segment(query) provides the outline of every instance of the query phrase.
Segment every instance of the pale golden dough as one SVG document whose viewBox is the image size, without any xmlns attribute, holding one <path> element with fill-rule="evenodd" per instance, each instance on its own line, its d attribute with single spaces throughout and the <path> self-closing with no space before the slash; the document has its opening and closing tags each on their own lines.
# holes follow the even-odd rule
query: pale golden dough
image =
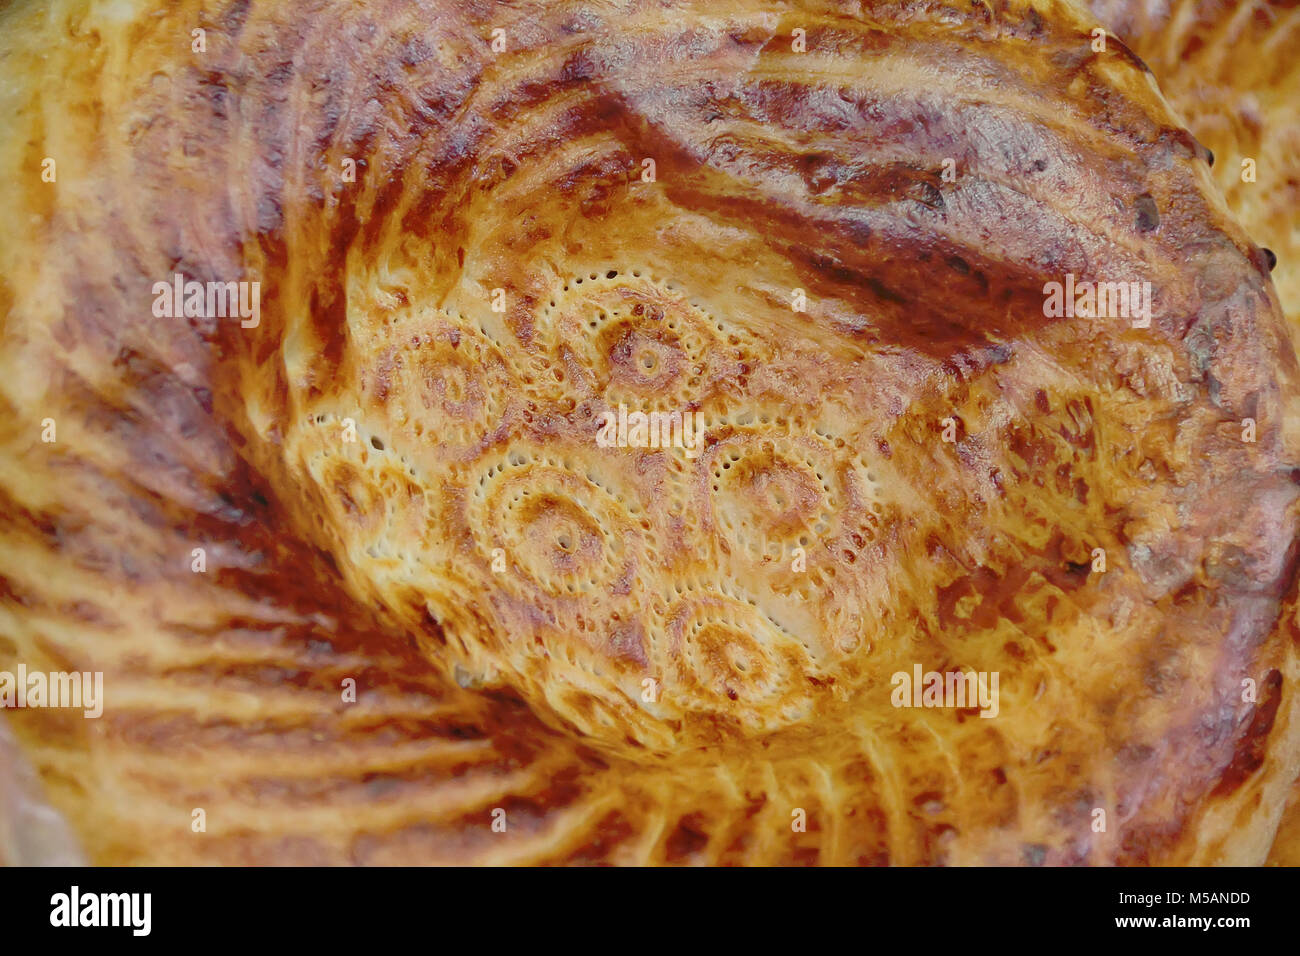
<svg viewBox="0 0 1300 956">
<path fill-rule="evenodd" d="M 1091 51 L 1092 18 L 1070 3 L 883 3 L 777 9 L 744 1 L 700 4 L 273 3 L 9 5 L 0 18 L 0 176 L 17 229 L 0 240 L 0 583 L 0 664 L 105 670 L 109 703 L 98 722 L 49 711 L 13 712 L 14 732 L 95 863 L 1261 863 L 1298 763 L 1294 551 L 1300 447 L 1296 358 L 1261 251 L 1224 206 L 1199 148 L 1131 53 Z M 1043 284 L 1067 273 L 1153 283 L 1158 305 L 1152 327 L 1043 317 Z M 703 454 L 597 447 L 595 419 L 617 403 L 698 410 L 709 428 Z M 178 271 L 201 280 L 260 280 L 262 324 L 154 319 L 150 286 Z M 914 667 L 999 672 L 1000 714 L 892 707 L 890 675 Z M 58 183 L 40 182 L 43 157 L 57 157 Z M 194 547 L 207 548 L 209 572 L 190 572 Z M 58 421 L 58 443 L 39 441 L 45 417 Z"/>
</svg>

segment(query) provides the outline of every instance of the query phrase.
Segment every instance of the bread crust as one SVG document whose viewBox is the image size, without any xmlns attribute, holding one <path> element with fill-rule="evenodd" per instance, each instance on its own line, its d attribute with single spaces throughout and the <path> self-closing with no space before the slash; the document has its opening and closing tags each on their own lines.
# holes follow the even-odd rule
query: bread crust
<svg viewBox="0 0 1300 956">
<path fill-rule="evenodd" d="M 1169 101 L 1197 136 L 1220 158 L 1212 171 L 1230 209 L 1252 236 L 1272 250 L 1276 264 L 1272 274 L 1293 337 L 1300 332 L 1300 247 L 1294 227 L 1295 210 L 1300 199 L 1300 131 L 1295 104 L 1300 98 L 1300 61 L 1285 53 L 1300 34 L 1300 9 L 1290 3 L 1254 4 L 1223 0 L 1178 0 L 1168 3 L 1097 0 L 1091 6 L 1100 19 L 1126 40 L 1152 69 Z M 1288 814 L 1268 859 L 1271 864 L 1300 866 L 1300 784 L 1292 790 Z"/>
<path fill-rule="evenodd" d="M 1144 63 L 1113 38 L 1096 53 L 1090 16 L 1068 3 L 659 4 L 239 3 L 152 9 L 70 3 L 0 12 L 6 73 L 0 154 L 24 236 L 0 242 L 3 575 L 6 661 L 104 670 L 111 704 L 95 723 L 44 710 L 10 715 L 27 753 L 96 862 L 1156 864 L 1261 863 L 1300 753 L 1296 712 L 1297 361 L 1263 254 L 1226 210 L 1199 145 L 1164 101 Z M 261 322 L 155 318 L 148 289 L 178 273 L 198 282 L 259 281 Z M 1044 315 L 1045 285 L 1068 276 L 1152 285 L 1151 324 Z M 702 450 L 600 447 L 599 416 L 619 406 L 699 414 L 706 430 Z M 894 706 L 893 676 L 915 668 L 1000 675 L 999 711 Z M 43 157 L 58 158 L 57 188 L 39 188 Z M 58 442 L 39 441 L 44 418 L 58 422 Z"/>
</svg>

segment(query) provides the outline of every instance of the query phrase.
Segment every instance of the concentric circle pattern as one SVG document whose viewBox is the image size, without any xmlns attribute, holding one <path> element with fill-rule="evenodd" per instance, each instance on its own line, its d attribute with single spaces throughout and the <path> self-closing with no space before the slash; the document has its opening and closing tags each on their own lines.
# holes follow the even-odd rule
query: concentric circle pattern
<svg viewBox="0 0 1300 956">
<path fill-rule="evenodd" d="M 747 732 L 759 732 L 794 723 L 807 715 L 816 673 L 806 651 L 793 636 L 784 633 L 752 606 L 721 593 L 707 591 L 685 595 L 665 611 L 663 629 L 655 650 L 670 678 L 668 686 L 684 696 L 690 707 L 737 723 Z"/>
<path fill-rule="evenodd" d="M 609 496 L 598 484 L 573 472 L 515 455 L 509 460 L 490 469 L 480 479 L 480 487 L 473 491 L 471 534 L 485 548 L 511 555 L 521 575 L 531 584 L 552 595 L 581 595 L 598 590 L 627 593 L 638 569 L 630 551 L 639 529 L 630 521 L 625 505 Z"/>
<path fill-rule="evenodd" d="M 14 715 L 15 735 L 96 862 L 1057 864 L 1259 862 L 1300 755 L 1294 589 L 1300 445 L 1297 364 L 1262 252 L 1227 212 L 1193 140 L 1127 47 L 1094 48 L 1094 20 L 1070 1 L 456 3 L 82 2 L 55 0 L 47 9 L 1 11 L 0 171 L 27 186 L 8 204 L 25 240 L 0 242 L 2 617 L 0 660 L 104 670 L 111 703 L 93 728 L 36 710 Z M 148 290 L 178 273 L 200 282 L 259 282 L 260 320 L 156 317 Z M 1065 280 L 1149 284 L 1150 323 L 1052 313 L 1045 289 Z M 898 686 L 929 673 L 972 695 L 933 700 Z M 58 182 L 39 185 L 44 156 L 57 157 Z M 80 100 L 50 99 L 54 76 Z"/>
<path fill-rule="evenodd" d="M 646 279 L 638 272 L 626 276 L 613 269 L 601 276 L 578 277 L 563 287 L 555 305 L 543 307 L 541 320 L 553 362 L 574 364 L 578 378 L 570 384 L 574 391 L 590 395 L 612 409 L 624 404 L 634 410 L 653 409 L 668 411 L 694 409 L 728 400 L 728 386 L 747 366 L 757 365 L 766 355 L 755 353 L 755 339 L 736 326 L 726 335 L 727 324 L 710 315 L 669 284 Z"/>
</svg>

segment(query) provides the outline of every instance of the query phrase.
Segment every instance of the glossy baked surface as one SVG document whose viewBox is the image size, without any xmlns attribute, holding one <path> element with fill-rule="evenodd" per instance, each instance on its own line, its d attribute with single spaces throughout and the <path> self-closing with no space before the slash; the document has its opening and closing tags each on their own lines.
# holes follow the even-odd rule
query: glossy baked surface
<svg viewBox="0 0 1300 956">
<path fill-rule="evenodd" d="M 1068 4 L 653 5 L 237 4 L 156 12 L 126 4 L 3 11 L 0 163 L 18 231 L 0 242 L 4 627 L 0 663 L 105 670 L 109 704 L 97 722 L 41 710 L 9 715 L 27 754 L 96 862 L 1179 863 L 1263 860 L 1296 765 L 1294 594 L 1297 364 L 1263 254 L 1217 199 L 1204 151 L 1166 107 L 1141 61 L 1113 38 L 1095 53 L 1089 17 Z M 1152 283 L 1154 321 L 1044 317 L 1044 284 L 1066 276 Z M 197 281 L 260 281 L 261 321 L 155 318 L 151 286 L 179 272 Z M 999 673 L 999 712 L 893 707 L 891 676 L 915 668 Z M 598 417 L 619 407 L 698 413 L 706 428 L 702 451 L 599 447 Z M 45 156 L 58 159 L 57 183 L 39 180 Z"/>
<path fill-rule="evenodd" d="M 1177 0 L 1171 3 L 1148 0 L 1095 0 L 1091 6 L 1101 20 L 1126 39 L 1149 65 L 1170 102 L 1201 141 L 1220 157 L 1213 169 L 1216 184 L 1223 189 L 1228 206 L 1254 239 L 1272 250 L 1278 260 L 1272 276 L 1294 337 L 1300 329 L 1300 234 L 1296 227 L 1296 210 L 1300 200 L 1300 61 L 1291 52 L 1300 38 L 1300 7 L 1291 1 L 1252 3 L 1241 0 Z M 1300 865 L 1300 787 L 1298 783 L 1268 861 L 1280 865 Z"/>
</svg>

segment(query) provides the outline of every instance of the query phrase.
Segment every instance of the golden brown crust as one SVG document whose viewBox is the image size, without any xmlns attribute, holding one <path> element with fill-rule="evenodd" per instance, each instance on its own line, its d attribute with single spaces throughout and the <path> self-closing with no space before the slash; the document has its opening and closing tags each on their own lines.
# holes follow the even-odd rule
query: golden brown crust
<svg viewBox="0 0 1300 956">
<path fill-rule="evenodd" d="M 1294 1 L 1257 3 L 1234 0 L 1176 0 L 1170 3 L 1147 0 L 1096 0 L 1090 5 L 1099 18 L 1124 39 L 1151 68 L 1165 94 L 1199 140 L 1218 157 L 1212 171 L 1229 207 L 1254 239 L 1271 249 L 1277 260 L 1272 276 L 1293 335 L 1300 334 L 1300 238 L 1295 229 L 1295 211 L 1300 202 L 1300 125 L 1296 121 L 1296 104 L 1300 99 L 1300 60 L 1289 53 L 1300 36 L 1300 9 Z M 1300 865 L 1300 785 L 1298 781 L 1269 859 L 1271 864 Z"/>
<path fill-rule="evenodd" d="M 137 13 L 73 3 L 5 11 L 3 169 L 13 171 L 24 241 L 2 243 L 4 606 L 0 662 L 104 669 L 109 705 L 96 723 L 48 711 L 14 712 L 14 725 L 50 791 L 98 862 L 464 862 L 1181 863 L 1262 860 L 1296 753 L 1294 579 L 1297 367 L 1262 254 L 1223 208 L 1198 147 L 1122 44 L 1093 52 L 1090 20 L 1068 3 L 874 3 L 775 10 L 750 4 L 238 4 Z M 1153 324 L 1044 318 L 1044 284 L 1066 274 L 1153 284 Z M 259 280 L 262 322 L 154 319 L 147 289 L 177 272 L 201 281 Z M 596 419 L 619 404 L 700 413 L 708 429 L 702 453 L 598 447 Z M 1000 714 L 892 707 L 891 675 L 914 667 L 1000 673 Z M 58 157 L 58 184 L 39 184 L 42 157 Z M 190 552 L 202 545 L 212 569 L 191 574 Z M 193 28 L 207 29 L 207 53 L 189 52 Z M 56 444 L 39 442 L 45 417 L 59 423 Z M 356 704 L 339 699 L 344 677 L 358 681 Z M 191 832 L 193 808 L 206 809 L 208 832 Z"/>
</svg>

